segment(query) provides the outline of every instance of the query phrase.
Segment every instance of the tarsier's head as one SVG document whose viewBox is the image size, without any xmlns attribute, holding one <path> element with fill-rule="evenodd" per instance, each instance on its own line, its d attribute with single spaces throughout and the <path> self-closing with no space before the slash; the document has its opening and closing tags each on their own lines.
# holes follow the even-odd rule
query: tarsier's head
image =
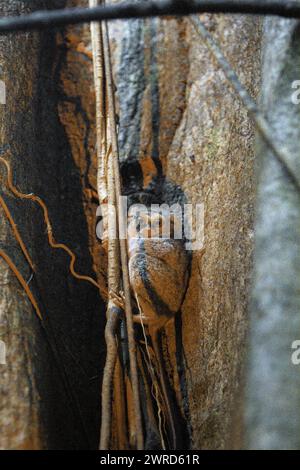
<svg viewBox="0 0 300 470">
<path fill-rule="evenodd" d="M 182 220 L 176 213 L 172 213 L 168 210 L 164 211 L 161 207 L 156 210 L 152 207 L 148 209 L 144 206 L 136 205 L 129 209 L 128 218 L 128 234 L 129 270 L 131 287 L 136 298 L 145 324 L 158 328 L 162 326 L 180 310 L 187 286 L 189 257 L 185 249 L 185 244 L 179 235 L 182 231 Z"/>
</svg>

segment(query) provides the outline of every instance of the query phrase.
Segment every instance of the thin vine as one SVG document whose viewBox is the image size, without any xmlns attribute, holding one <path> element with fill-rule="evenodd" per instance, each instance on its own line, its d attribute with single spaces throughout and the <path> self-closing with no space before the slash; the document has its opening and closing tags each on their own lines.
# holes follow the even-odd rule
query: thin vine
<svg viewBox="0 0 300 470">
<path fill-rule="evenodd" d="M 7 172 L 7 185 L 11 192 L 18 198 L 23 199 L 27 199 L 31 200 L 35 202 L 42 208 L 44 216 L 45 223 L 47 228 L 47 233 L 49 245 L 54 249 L 60 249 L 65 251 L 71 258 L 69 266 L 70 271 L 73 277 L 79 280 L 88 282 L 99 289 L 101 288 L 98 283 L 94 279 L 89 276 L 81 275 L 76 272 L 74 267 L 76 260 L 76 256 L 68 246 L 62 243 L 56 243 L 53 235 L 53 231 L 49 216 L 48 209 L 44 201 L 38 196 L 32 193 L 30 194 L 25 194 L 19 191 L 14 185 L 12 179 L 12 173 L 10 165 L 8 161 L 2 157 L 0 157 L 0 162 L 6 166 Z"/>
</svg>

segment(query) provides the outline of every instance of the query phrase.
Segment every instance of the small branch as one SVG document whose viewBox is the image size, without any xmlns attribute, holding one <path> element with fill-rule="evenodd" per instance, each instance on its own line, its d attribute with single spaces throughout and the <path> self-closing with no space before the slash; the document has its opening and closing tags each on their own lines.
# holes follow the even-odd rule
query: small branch
<svg viewBox="0 0 300 470">
<path fill-rule="evenodd" d="M 217 13 L 240 14 L 267 15 L 272 15 L 290 18 L 300 18 L 300 4 L 295 1 L 273 0 L 258 1 L 258 0 L 183 0 L 158 0 L 138 3 L 129 2 L 118 4 L 113 4 L 98 6 L 91 8 L 71 8 L 48 11 L 38 11 L 31 14 L 8 18 L 4 18 L 0 20 L 0 34 L 15 31 L 42 30 L 59 26 L 95 21 L 138 18 L 144 18 L 156 16 L 180 16 L 198 13 Z"/>
</svg>

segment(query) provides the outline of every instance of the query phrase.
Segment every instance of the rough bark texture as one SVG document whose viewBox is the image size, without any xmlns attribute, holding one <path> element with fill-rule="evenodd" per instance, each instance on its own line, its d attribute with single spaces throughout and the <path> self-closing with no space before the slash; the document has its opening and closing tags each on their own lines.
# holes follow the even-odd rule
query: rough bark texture
<svg viewBox="0 0 300 470">
<path fill-rule="evenodd" d="M 102 337 L 104 310 L 98 291 L 87 283 L 79 282 L 70 276 L 68 255 L 49 249 L 41 210 L 30 202 L 17 200 L 7 192 L 2 177 L 1 190 L 27 245 L 36 266 L 36 272 L 30 284 L 46 320 L 46 334 L 42 330 L 28 301 L 14 276 L 1 259 L 1 338 L 7 345 L 7 365 L 1 365 L 0 406 L 0 447 L 16 449 L 33 448 L 77 448 L 97 447 L 99 427 L 99 410 L 101 363 L 104 351 Z M 76 270 L 94 277 L 90 247 L 92 243 L 88 234 L 92 233 L 95 217 L 87 230 L 91 217 L 84 211 L 85 191 L 89 177 L 89 131 L 93 118 L 93 92 L 89 73 L 87 89 L 84 82 L 84 67 L 81 75 L 74 70 L 72 59 L 75 54 L 78 65 L 85 55 L 72 49 L 75 39 L 69 36 L 62 43 L 63 32 L 58 33 L 58 48 L 54 32 L 0 36 L 0 46 L 2 77 L 7 87 L 7 105 L 1 107 L 1 146 L 8 146 L 12 155 L 8 157 L 14 171 L 14 182 L 25 192 L 33 192 L 41 196 L 47 203 L 56 239 L 69 245 L 77 255 Z M 29 280 L 30 272 L 1 211 L 1 246 L 12 258 L 25 278 Z M 1 2 L 1 14 L 9 15 L 23 13 L 47 6 L 45 1 L 9 1 Z M 65 372 L 78 404 L 72 403 L 66 389 L 66 380 L 61 378 Z M 88 443 L 80 423 L 77 407 L 82 409 L 82 417 L 89 439 Z M 81 98 L 82 91 L 89 93 L 88 106 Z M 65 2 L 49 2 L 49 7 L 64 6 Z M 82 165 L 78 164 L 78 154 L 82 156 Z M 70 116 L 74 120 L 73 132 L 68 132 L 73 123 Z M 79 91 L 73 84 L 80 82 Z M 5 169 L 1 167 L 1 175 L 5 175 Z M 71 51 L 67 55 L 67 45 Z M 89 58 L 87 72 L 91 63 Z M 66 75 L 70 81 L 63 80 Z"/>
<path fill-rule="evenodd" d="M 247 444 L 250 448 L 267 449 L 300 449 L 300 419 L 299 414 L 300 392 L 300 381 L 299 366 L 292 364 L 292 343 L 300 338 L 300 295 L 300 245 L 300 199 L 299 192 L 293 185 L 282 167 L 267 148 L 261 144 L 259 148 L 259 176 L 258 209 L 256 225 L 256 242 L 249 366 L 247 386 L 247 418 L 248 440 Z M 300 171 L 300 128 L 299 124 L 300 106 L 292 103 L 292 82 L 300 77 L 300 22 L 275 19 L 270 19 L 265 22 L 264 33 L 265 44 L 264 51 L 262 91 L 262 106 L 274 130 L 274 138 L 278 145 L 284 145 L 290 156 L 290 164 L 299 179 Z"/>
<path fill-rule="evenodd" d="M 253 128 L 242 105 L 228 86 L 223 74 L 217 67 L 187 19 L 162 21 L 156 19 L 144 21 L 116 22 L 111 25 L 111 35 L 114 44 L 115 72 L 120 111 L 120 146 L 125 184 L 128 192 L 147 188 L 152 179 L 160 188 L 159 201 L 203 203 L 205 207 L 205 254 L 193 252 L 190 281 L 181 316 L 176 321 L 175 329 L 168 328 L 164 351 L 170 378 L 174 385 L 177 397 L 189 424 L 187 431 L 193 447 L 214 449 L 241 445 L 241 435 L 239 427 L 239 393 L 241 366 L 243 359 L 246 324 L 246 314 L 253 236 Z M 260 57 L 260 24 L 258 18 L 205 16 L 201 17 L 211 32 L 220 42 L 227 57 L 252 95 L 256 97 L 259 81 Z M 166 278 L 165 290 L 169 284 Z"/>
</svg>

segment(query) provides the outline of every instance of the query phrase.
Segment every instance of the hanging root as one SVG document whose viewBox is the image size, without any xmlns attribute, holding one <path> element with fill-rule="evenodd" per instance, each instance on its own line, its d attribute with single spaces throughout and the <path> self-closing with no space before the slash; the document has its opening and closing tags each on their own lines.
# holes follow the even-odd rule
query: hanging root
<svg viewBox="0 0 300 470">
<path fill-rule="evenodd" d="M 117 424 L 116 429 L 117 443 L 117 450 L 124 450 L 128 449 L 127 428 L 126 411 L 125 390 L 124 375 L 120 358 L 120 344 L 118 340 L 118 355 L 115 368 L 114 375 L 114 383 L 113 387 L 114 393 L 114 411 L 115 419 Z"/>
<path fill-rule="evenodd" d="M 109 305 L 114 303 L 113 293 L 119 295 L 121 286 L 120 271 L 120 254 L 121 260 L 122 277 L 124 293 L 124 308 L 126 316 L 126 323 L 128 339 L 128 347 L 130 367 L 130 378 L 132 389 L 135 429 L 135 441 L 138 449 L 143 449 L 143 433 L 138 380 L 136 352 L 132 314 L 131 297 L 129 280 L 126 242 L 119 236 L 125 221 L 118 204 L 121 193 L 121 187 L 114 96 L 114 89 L 112 75 L 110 51 L 107 23 L 91 22 L 91 33 L 93 54 L 94 80 L 96 95 L 96 126 L 98 171 L 97 175 L 99 200 L 100 205 L 108 203 L 112 207 L 117 208 L 114 215 L 111 210 L 107 215 L 108 237 L 108 293 Z M 115 328 L 115 321 L 112 317 L 112 309 L 108 307 L 107 316 L 106 338 L 107 344 L 107 362 L 105 368 L 102 393 L 103 400 L 102 405 L 101 449 L 108 449 L 111 430 L 111 393 L 112 377 L 116 359 Z M 103 2 L 100 0 L 89 0 L 89 6 L 92 7 Z M 116 215 L 118 216 L 119 226 L 117 222 Z M 128 400 L 132 399 L 127 396 Z"/>
<path fill-rule="evenodd" d="M 42 208 L 44 216 L 45 223 L 47 228 L 48 241 L 50 246 L 54 249 L 61 249 L 65 251 L 71 258 L 69 266 L 70 271 L 73 277 L 79 280 L 88 282 L 99 289 L 100 289 L 100 285 L 92 278 L 88 276 L 78 274 L 75 270 L 74 267 L 76 259 L 76 256 L 69 247 L 64 244 L 56 242 L 53 236 L 52 226 L 50 222 L 48 210 L 46 205 L 43 200 L 39 197 L 33 194 L 24 194 L 19 191 L 14 185 L 12 179 L 12 175 L 11 168 L 9 162 L 2 157 L 0 157 L 0 161 L 6 166 L 7 172 L 7 185 L 10 190 L 17 198 L 24 199 L 28 199 L 33 201 L 37 203 Z"/>
<path fill-rule="evenodd" d="M 91 31 L 91 37 L 93 57 L 94 77 L 94 81 L 96 100 L 96 130 L 97 152 L 97 190 L 100 204 L 106 201 L 108 196 L 107 177 L 106 166 L 107 144 L 105 108 L 105 82 L 103 62 L 102 24 L 99 22 L 92 22 L 90 27 Z M 92 7 L 97 6 L 102 1 L 96 0 L 89 0 L 89 6 Z"/>
<path fill-rule="evenodd" d="M 102 385 L 102 401 L 100 441 L 99 449 L 105 450 L 109 448 L 112 424 L 112 391 L 113 385 L 118 398 L 122 385 L 121 366 L 116 367 L 118 351 L 116 340 L 119 321 L 118 309 L 123 310 L 123 300 L 120 294 L 120 278 L 118 245 L 116 241 L 108 237 L 107 244 L 108 248 L 108 297 L 107 320 L 105 331 L 105 337 L 107 349 L 107 353 Z M 115 207 L 114 177 L 112 167 L 108 159 L 111 152 L 111 146 L 107 147 L 106 97 L 105 90 L 104 64 L 102 34 L 102 23 L 93 21 L 90 25 L 93 57 L 94 81 L 96 100 L 96 137 L 97 159 L 97 188 L 100 205 L 104 211 L 107 203 Z M 115 214 L 108 213 L 107 229 L 115 232 L 117 224 Z M 118 400 L 117 414 L 123 413 L 122 403 Z M 98 0 L 89 0 L 89 6 L 93 7 L 98 4 Z M 123 430 L 118 429 L 119 441 Z M 107 230 L 105 235 L 108 236 Z"/>
<path fill-rule="evenodd" d="M 128 343 L 130 366 L 130 376 L 132 387 L 135 417 L 136 436 L 137 446 L 138 450 L 142 450 L 144 446 L 142 419 L 141 412 L 139 386 L 137 367 L 136 346 L 135 342 L 130 287 L 128 265 L 128 260 L 126 240 L 124 240 L 123 236 L 119 236 L 119 242 L 121 258 L 121 264 L 123 285 L 125 302 L 125 310 L 128 339 Z M 117 203 L 117 212 L 119 219 L 119 235 L 121 235 L 127 225 L 124 219 L 124 215 L 118 204 L 121 194 L 121 179 L 119 165 L 119 157 L 117 135 L 115 111 L 114 92 L 109 41 L 107 23 L 104 23 L 102 35 L 104 55 L 105 73 L 108 103 L 108 111 L 110 126 L 110 136 L 112 140 L 112 152 L 113 168 L 115 183 L 115 195 Z"/>
<path fill-rule="evenodd" d="M 112 408 L 112 388 L 114 372 L 118 353 L 116 339 L 117 328 L 118 328 L 120 317 L 120 310 L 110 301 L 109 301 L 107 313 L 107 321 L 105 331 L 105 338 L 107 349 L 106 361 L 103 375 L 102 390 L 102 410 L 101 423 L 100 446 L 100 450 L 108 450 L 111 436 Z"/>
</svg>

